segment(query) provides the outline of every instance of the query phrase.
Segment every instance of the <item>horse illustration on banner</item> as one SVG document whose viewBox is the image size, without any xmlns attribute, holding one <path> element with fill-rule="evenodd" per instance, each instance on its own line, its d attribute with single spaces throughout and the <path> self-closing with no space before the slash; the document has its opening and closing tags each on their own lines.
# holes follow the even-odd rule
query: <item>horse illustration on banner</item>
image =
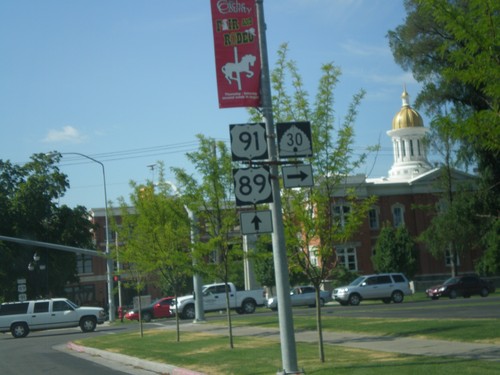
<svg viewBox="0 0 500 375">
<path fill-rule="evenodd" d="M 240 74 L 245 73 L 247 78 L 253 77 L 254 73 L 250 68 L 254 66 L 256 60 L 256 56 L 249 54 L 243 56 L 239 62 L 238 62 L 236 57 L 236 62 L 229 62 L 224 65 L 221 69 L 230 85 L 233 81 L 237 81 L 238 85 L 238 90 L 241 91 L 241 85 Z"/>
</svg>

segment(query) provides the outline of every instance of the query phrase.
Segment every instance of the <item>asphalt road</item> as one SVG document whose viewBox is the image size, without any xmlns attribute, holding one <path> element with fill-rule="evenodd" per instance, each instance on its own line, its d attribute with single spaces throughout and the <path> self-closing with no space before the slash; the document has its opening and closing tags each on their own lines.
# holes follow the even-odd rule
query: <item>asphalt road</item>
<svg viewBox="0 0 500 375">
<path fill-rule="evenodd" d="M 136 324 L 112 325 L 97 326 L 96 333 L 83 333 L 77 328 L 36 332 L 32 332 L 28 337 L 21 339 L 15 339 L 9 334 L 0 334 L 0 374 L 5 375 L 32 374 L 71 375 L 118 375 L 127 373 L 123 367 L 117 364 L 111 368 L 99 363 L 87 361 L 78 356 L 71 355 L 61 350 L 68 342 L 94 335 L 114 334 L 138 328 Z M 331 303 L 323 308 L 323 315 L 327 316 L 331 314 L 348 317 L 375 317 L 399 319 L 403 318 L 462 319 L 491 318 L 500 318 L 500 296 L 490 296 L 486 298 L 474 297 L 466 299 L 460 298 L 454 300 L 444 299 L 433 301 L 429 300 L 414 302 L 404 302 L 400 304 L 384 304 L 380 302 L 363 302 L 358 306 L 341 306 L 336 303 Z M 294 308 L 294 315 L 307 315 L 314 316 L 315 308 Z M 175 319 L 162 319 L 145 325 L 147 328 L 165 324 L 175 324 Z M 218 313 L 209 313 L 205 315 L 207 320 L 225 319 L 225 316 Z M 256 314 L 278 314 L 267 309 L 259 308 Z M 246 317 L 234 314 L 235 319 Z"/>
<path fill-rule="evenodd" d="M 109 334 L 123 331 L 123 327 L 98 326 L 96 332 L 92 333 L 82 333 L 78 328 L 32 332 L 25 338 L 19 339 L 15 339 L 9 334 L 0 334 L 0 374 L 5 375 L 34 374 L 67 375 L 107 375 L 111 374 L 116 375 L 124 374 L 125 373 L 93 362 L 87 361 L 76 356 L 70 355 L 65 352 L 55 349 L 54 346 L 65 345 L 70 341 L 98 334 Z"/>
<path fill-rule="evenodd" d="M 440 319 L 466 319 L 489 318 L 500 318 L 500 297 L 490 296 L 485 298 L 480 297 L 462 298 L 453 299 L 445 298 L 437 300 L 428 300 L 413 302 L 404 302 L 400 304 L 384 304 L 377 301 L 362 303 L 357 306 L 343 306 L 336 304 L 332 307 L 325 309 L 325 313 L 332 313 L 339 316 L 360 317 L 396 318 L 404 318 L 427 319 L 433 318 Z"/>
</svg>

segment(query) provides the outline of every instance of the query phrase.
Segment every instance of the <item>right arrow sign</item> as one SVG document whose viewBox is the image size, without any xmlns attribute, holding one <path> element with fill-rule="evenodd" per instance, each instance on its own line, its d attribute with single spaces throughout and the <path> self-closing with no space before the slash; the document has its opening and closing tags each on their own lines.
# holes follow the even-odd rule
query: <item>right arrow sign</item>
<svg viewBox="0 0 500 375">
<path fill-rule="evenodd" d="M 282 166 L 283 183 L 285 188 L 304 187 L 311 187 L 314 185 L 313 178 L 312 165 L 294 165 L 292 166 Z"/>
</svg>

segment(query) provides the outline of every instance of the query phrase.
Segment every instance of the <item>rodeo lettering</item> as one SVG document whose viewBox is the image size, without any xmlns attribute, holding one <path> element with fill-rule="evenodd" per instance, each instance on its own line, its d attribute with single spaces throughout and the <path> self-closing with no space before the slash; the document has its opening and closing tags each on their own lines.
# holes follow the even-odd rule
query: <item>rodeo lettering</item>
<svg viewBox="0 0 500 375">
<path fill-rule="evenodd" d="M 233 18 L 229 19 L 216 20 L 216 32 L 220 33 L 221 31 L 223 34 L 223 42 L 224 46 L 232 46 L 244 44 L 253 43 L 255 39 L 256 33 L 255 28 L 250 28 L 244 31 L 240 31 L 240 24 L 238 19 Z M 241 19 L 243 26 L 251 26 L 253 22 L 252 18 Z"/>
<path fill-rule="evenodd" d="M 224 46 L 231 46 L 244 44 L 253 43 L 255 38 L 255 33 L 253 34 L 247 31 L 246 32 L 242 32 L 230 33 L 224 34 Z"/>
</svg>

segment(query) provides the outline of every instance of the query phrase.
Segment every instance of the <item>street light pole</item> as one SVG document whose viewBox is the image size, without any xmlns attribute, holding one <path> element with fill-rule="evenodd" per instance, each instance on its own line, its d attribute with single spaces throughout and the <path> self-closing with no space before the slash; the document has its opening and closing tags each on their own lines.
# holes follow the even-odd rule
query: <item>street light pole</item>
<svg viewBox="0 0 500 375">
<path fill-rule="evenodd" d="M 274 203 L 269 203 L 272 213 L 274 232 L 272 237 L 276 287 L 279 304 L 278 310 L 282 360 L 284 371 L 280 374 L 302 373 L 298 371 L 297 357 L 292 310 L 289 289 L 289 283 L 288 266 L 286 253 L 284 229 L 279 181 L 276 177 L 271 180 Z M 275 134 L 272 106 L 271 85 L 269 71 L 269 67 L 267 51 L 267 45 L 264 16 L 263 0 L 256 0 L 259 29 L 259 41 L 260 45 L 262 69 L 261 76 L 262 85 L 261 89 L 262 97 L 262 107 L 268 139 L 269 159 L 273 162 L 277 160 L 276 140 L 268 135 Z M 277 164 L 278 163 L 271 163 L 271 173 L 274 177 L 279 175 Z"/>
<path fill-rule="evenodd" d="M 112 322 L 115 320 L 115 314 L 113 294 L 113 279 L 112 281 L 113 265 L 110 253 L 109 229 L 108 212 L 108 208 L 107 189 L 105 169 L 104 164 L 100 161 L 93 158 L 87 155 L 77 152 L 65 152 L 63 153 L 58 153 L 61 155 L 78 155 L 85 158 L 90 160 L 100 165 L 102 169 L 103 181 L 104 188 L 105 210 L 105 243 L 106 265 L 107 266 L 106 275 L 108 294 L 109 320 Z"/>
</svg>

